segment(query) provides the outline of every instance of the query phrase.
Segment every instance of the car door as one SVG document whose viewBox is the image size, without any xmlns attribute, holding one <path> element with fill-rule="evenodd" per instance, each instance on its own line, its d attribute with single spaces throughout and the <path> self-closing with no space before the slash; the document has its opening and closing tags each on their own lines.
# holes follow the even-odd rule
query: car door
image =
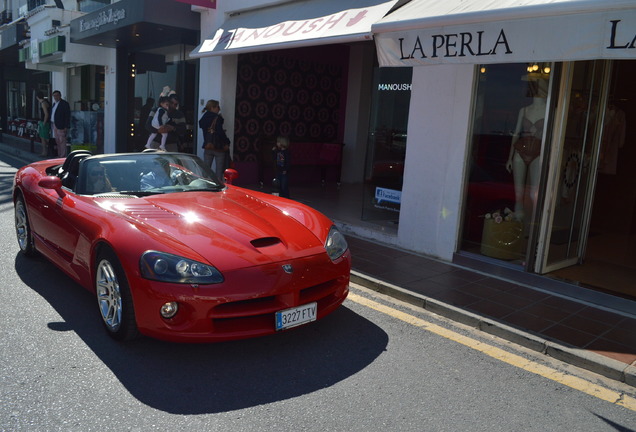
<svg viewBox="0 0 636 432">
<path fill-rule="evenodd" d="M 41 218 L 35 231 L 50 252 L 42 251 L 59 265 L 65 267 L 69 272 L 76 273 L 70 268 L 75 258 L 77 245 L 80 238 L 87 219 L 86 214 L 87 198 L 79 196 L 69 189 L 63 188 L 59 190 L 47 189 L 42 188 L 38 193 L 39 211 Z"/>
</svg>

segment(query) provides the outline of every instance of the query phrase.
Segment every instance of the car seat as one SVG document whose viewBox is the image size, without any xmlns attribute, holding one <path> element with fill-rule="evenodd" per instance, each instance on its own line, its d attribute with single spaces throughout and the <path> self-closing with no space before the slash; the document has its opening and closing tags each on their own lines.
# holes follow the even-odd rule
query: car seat
<svg viewBox="0 0 636 432">
<path fill-rule="evenodd" d="M 62 186 L 66 187 L 72 190 L 74 189 L 79 171 L 80 162 L 84 159 L 88 157 L 93 155 L 90 151 L 84 150 L 77 150 L 70 153 L 63 165 L 61 170 L 62 174 Z"/>
</svg>

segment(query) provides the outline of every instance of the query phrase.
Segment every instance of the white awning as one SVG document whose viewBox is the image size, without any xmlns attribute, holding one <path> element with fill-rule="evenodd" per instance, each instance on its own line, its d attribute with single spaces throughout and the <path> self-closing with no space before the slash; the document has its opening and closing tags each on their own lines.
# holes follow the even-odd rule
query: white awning
<svg viewBox="0 0 636 432">
<path fill-rule="evenodd" d="M 372 40 L 371 25 L 386 15 L 398 0 L 301 0 L 232 15 L 207 39 L 191 52 L 191 57 L 198 57 L 307 46 L 368 40 Z"/>
<path fill-rule="evenodd" d="M 446 0 L 412 0 L 372 26 L 381 66 L 416 66 L 430 64 L 457 63 L 471 63 L 475 64 L 541 61 L 568 61 L 594 59 L 636 59 L 636 2 L 631 0 Z"/>
</svg>

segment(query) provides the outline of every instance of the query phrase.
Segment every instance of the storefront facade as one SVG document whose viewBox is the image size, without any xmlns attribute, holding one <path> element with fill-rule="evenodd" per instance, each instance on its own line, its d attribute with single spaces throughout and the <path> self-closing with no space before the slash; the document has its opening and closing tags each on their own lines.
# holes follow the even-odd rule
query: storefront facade
<svg viewBox="0 0 636 432">
<path fill-rule="evenodd" d="M 163 91 L 177 92 L 191 132 L 181 138 L 180 150 L 193 151 L 192 127 L 196 116 L 191 107 L 195 107 L 197 62 L 186 57 L 198 40 L 198 17 L 189 4 L 172 0 L 140 1 L 84 0 L 80 2 L 62 0 L 53 2 L 41 0 L 28 2 L 17 0 L 14 8 L 21 18 L 7 30 L 5 41 L 17 40 L 4 51 L 13 61 L 3 63 L 2 71 L 8 87 L 3 118 L 5 129 L 21 131 L 19 124 L 36 125 L 39 114 L 35 94 L 41 90 L 50 100 L 53 90 L 59 90 L 71 108 L 71 124 L 67 136 L 69 151 L 82 148 L 98 153 L 140 150 L 149 136 L 144 127 L 145 119 Z M 8 117 L 17 119 L 8 123 Z"/>
<path fill-rule="evenodd" d="M 198 37 L 198 17 L 189 4 L 172 0 L 146 0 L 142 1 L 122 0 L 103 5 L 90 12 L 77 17 L 70 22 L 70 39 L 72 43 L 92 52 L 107 51 L 109 60 L 104 69 L 106 79 L 105 94 L 105 105 L 109 107 L 111 121 L 106 121 L 105 126 L 109 137 L 105 141 L 104 152 L 141 151 L 149 135 L 144 126 L 150 110 L 155 107 L 162 93 L 176 92 L 180 99 L 180 108 L 184 113 L 191 132 L 196 116 L 191 107 L 195 106 L 197 63 L 187 58 L 187 53 L 194 47 Z M 193 152 L 193 140 L 191 134 L 187 134 L 180 142 L 180 151 Z M 87 57 L 84 61 L 91 64 L 101 64 L 98 59 Z"/>
<path fill-rule="evenodd" d="M 109 134 L 103 125 L 114 121 L 114 113 L 106 103 L 106 89 L 113 85 L 106 73 L 109 64 L 114 63 L 113 51 L 101 47 L 94 49 L 71 43 L 70 22 L 86 13 L 82 11 L 68 8 L 62 1 L 50 5 L 45 2 L 33 2 L 25 5 L 24 21 L 28 24 L 29 38 L 24 40 L 17 54 L 18 61 L 32 74 L 51 76 L 46 84 L 40 84 L 32 90 L 34 98 L 36 90 L 42 92 L 52 102 L 51 93 L 56 90 L 60 91 L 62 98 L 69 102 L 71 110 L 71 123 L 67 135 L 67 152 L 80 147 L 103 153 Z"/>
<path fill-rule="evenodd" d="M 14 8 L 7 4 L 7 9 L 0 12 L 0 132 L 20 139 L 31 140 L 39 140 L 37 136 L 37 121 L 39 117 L 39 108 L 35 96 L 38 91 L 42 91 L 50 95 L 50 75 L 46 72 L 33 71 L 26 69 L 24 63 L 19 62 L 19 51 L 27 37 L 27 24 L 25 19 L 18 14 L 17 3 Z"/>
<path fill-rule="evenodd" d="M 627 120 L 636 108 L 636 91 L 629 78 L 636 68 L 636 9 L 631 2 L 569 1 L 553 4 L 530 0 L 526 7 L 487 6 L 478 1 L 464 2 L 460 9 L 447 4 L 431 7 L 431 1 L 414 0 L 373 26 L 381 67 L 413 67 L 413 81 L 398 240 L 400 246 L 499 275 L 513 276 L 524 282 L 541 276 L 541 286 L 566 294 L 609 305 L 621 299 L 636 299 L 636 211 L 636 183 L 630 179 L 630 167 L 636 160 L 636 151 L 628 145 L 636 130 Z"/>
<path fill-rule="evenodd" d="M 218 2 L 215 8 L 197 8 L 201 15 L 202 42 L 190 55 L 200 59 L 200 109 L 208 99 L 220 100 L 226 129 L 233 132 L 232 160 L 240 173 L 237 183 L 247 186 L 262 184 L 269 186 L 273 177 L 271 151 L 278 135 L 290 138 L 292 157 L 291 184 L 299 186 L 351 183 L 363 183 L 366 179 L 384 184 L 385 201 L 375 199 L 375 189 L 369 187 L 365 214 L 368 219 L 397 220 L 403 163 L 411 68 L 400 71 L 381 70 L 378 66 L 370 29 L 373 24 L 404 1 L 368 0 L 360 2 L 319 0 L 312 2 L 261 1 L 258 5 L 248 1 Z M 389 101 L 402 109 L 397 113 L 381 109 L 381 104 Z M 199 143 L 203 136 L 199 130 Z"/>
</svg>

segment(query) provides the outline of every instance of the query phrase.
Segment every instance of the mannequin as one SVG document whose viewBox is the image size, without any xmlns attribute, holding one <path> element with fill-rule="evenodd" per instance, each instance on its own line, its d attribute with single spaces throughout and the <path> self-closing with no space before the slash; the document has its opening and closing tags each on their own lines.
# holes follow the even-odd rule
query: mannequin
<svg viewBox="0 0 636 432">
<path fill-rule="evenodd" d="M 516 127 L 512 138 L 509 156 L 506 165 L 506 169 L 513 174 L 515 194 L 515 207 L 514 211 L 516 220 L 523 220 L 525 213 L 524 204 L 528 195 L 531 200 L 533 210 L 536 205 L 540 166 L 539 153 L 543 133 L 548 83 L 544 80 L 529 81 L 529 94 L 532 98 L 531 104 L 522 108 L 519 112 Z M 527 151 L 522 148 L 522 141 L 535 139 L 532 151 Z"/>
<path fill-rule="evenodd" d="M 624 112 L 614 105 L 614 103 L 610 103 L 606 109 L 604 121 L 599 167 L 599 172 L 605 174 L 616 175 L 617 171 L 618 151 L 624 146 L 626 131 L 626 117 Z"/>
</svg>

